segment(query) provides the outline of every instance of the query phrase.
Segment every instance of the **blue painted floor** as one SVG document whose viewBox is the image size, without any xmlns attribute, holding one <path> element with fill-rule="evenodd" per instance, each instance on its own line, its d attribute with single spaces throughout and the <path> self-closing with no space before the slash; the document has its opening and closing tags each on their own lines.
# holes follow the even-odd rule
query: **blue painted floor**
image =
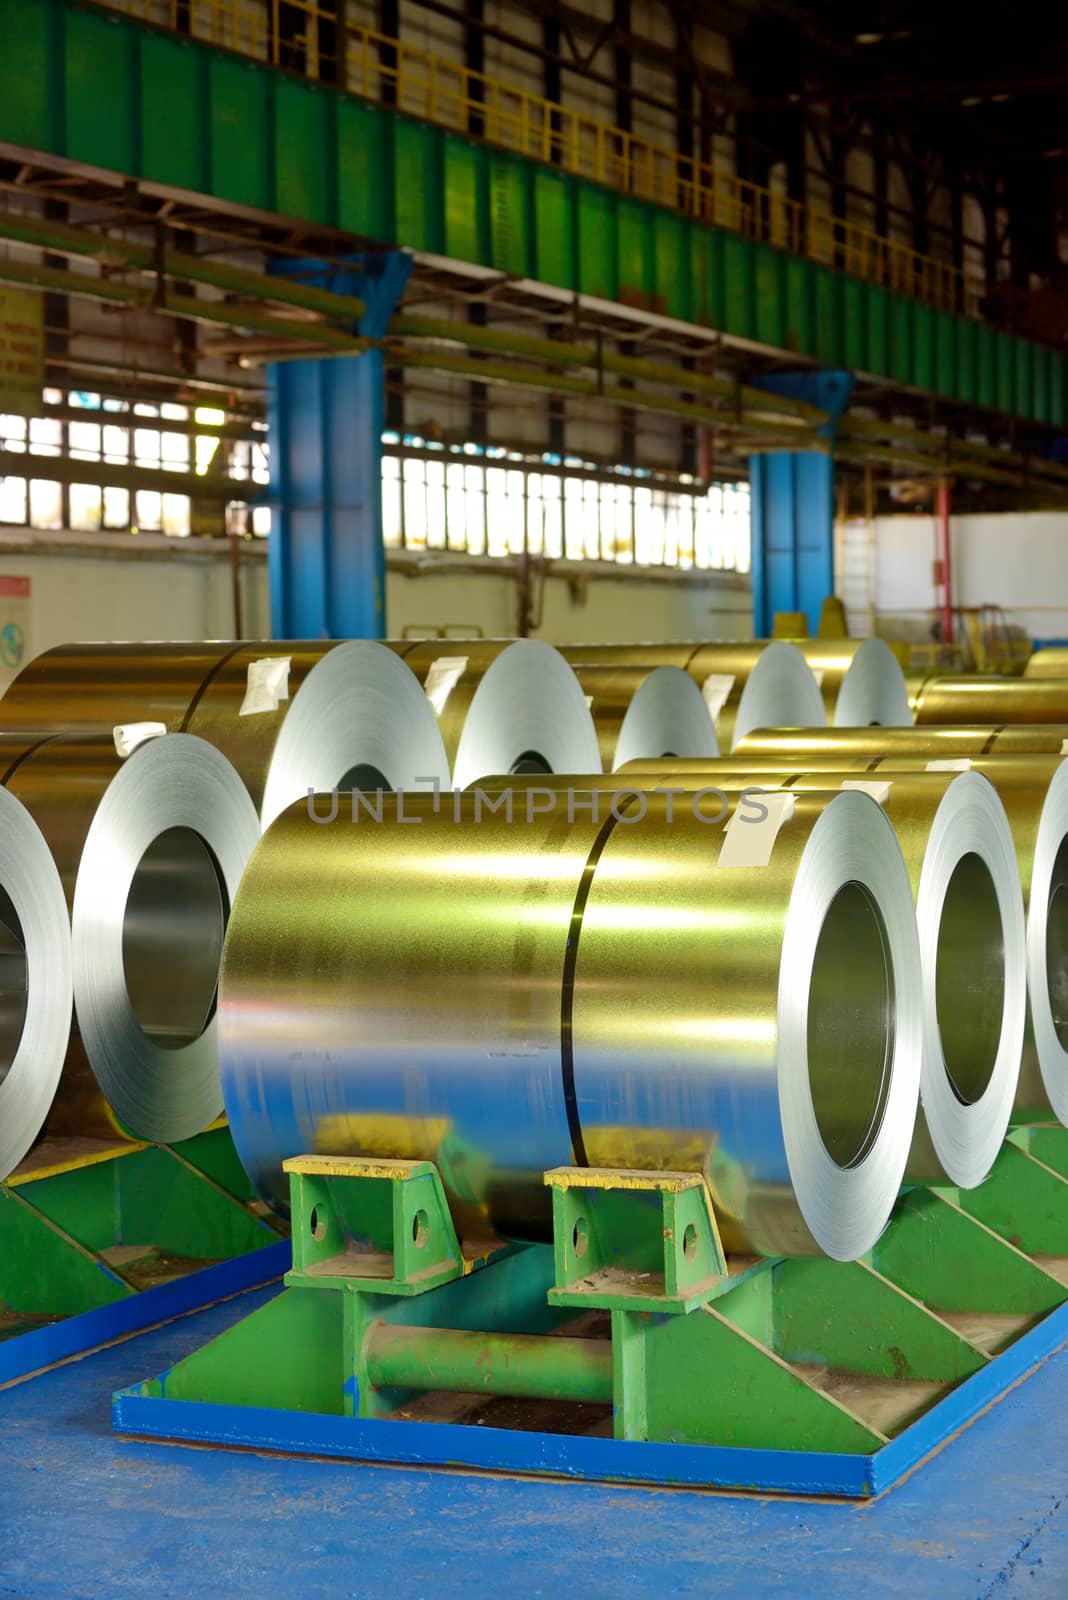
<svg viewBox="0 0 1068 1600">
<path fill-rule="evenodd" d="M 531 1481 L 234 1454 L 116 1439 L 109 1430 L 111 1391 L 166 1368 L 261 1301 L 262 1291 L 241 1297 L 0 1393 L 0 1596 L 67 1597 L 293 1600 L 501 1595 L 558 1600 L 683 1595 L 906 1597 L 910 1600 L 1066 1600 L 1068 1589 L 1068 1348 L 1064 1349 L 883 1500 L 859 1506 Z"/>
</svg>

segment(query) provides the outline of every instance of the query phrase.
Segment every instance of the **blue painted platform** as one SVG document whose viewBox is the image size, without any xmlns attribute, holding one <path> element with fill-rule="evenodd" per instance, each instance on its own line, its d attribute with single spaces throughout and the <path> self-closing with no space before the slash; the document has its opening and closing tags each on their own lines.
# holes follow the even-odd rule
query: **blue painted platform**
<svg viewBox="0 0 1068 1600">
<path fill-rule="evenodd" d="M 38 1599 L 133 1596 L 308 1600 L 386 1594 L 390 1600 L 488 1595 L 557 1597 L 579 1586 L 585 1598 L 690 1595 L 904 1597 L 910 1600 L 1065 1600 L 1068 1582 L 1068 1351 L 1060 1351 L 889 1494 L 864 1504 L 618 1487 L 224 1452 L 114 1438 L 110 1428 L 111 1393 L 176 1362 L 262 1302 L 266 1292 L 256 1290 L 1 1392 L 0 1595 Z"/>
<path fill-rule="evenodd" d="M 1068 1307 L 1067 1303 L 1045 1317 L 984 1368 L 956 1386 L 920 1418 L 872 1455 L 622 1440 L 475 1425 L 359 1418 L 148 1396 L 143 1383 L 120 1391 L 112 1400 L 115 1431 L 162 1440 L 419 1466 L 458 1465 L 469 1468 L 667 1487 L 720 1488 L 862 1498 L 886 1492 L 1054 1352 L 1068 1346 Z"/>
</svg>

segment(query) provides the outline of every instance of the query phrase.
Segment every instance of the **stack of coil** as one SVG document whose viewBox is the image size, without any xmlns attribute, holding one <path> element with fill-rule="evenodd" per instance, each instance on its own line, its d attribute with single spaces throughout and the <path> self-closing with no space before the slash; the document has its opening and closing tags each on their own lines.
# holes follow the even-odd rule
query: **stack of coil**
<svg viewBox="0 0 1068 1600">
<path fill-rule="evenodd" d="M 9 1175 L 40 1136 L 135 1137 L 170 1143 L 199 1133 L 222 1114 L 216 997 L 225 927 L 249 856 L 266 823 L 298 797 L 330 790 L 447 788 L 452 776 L 435 713 L 413 674 L 393 650 L 372 642 L 74 645 L 47 652 L 24 668 L 0 703 L 0 816 L 5 828 L 0 864 L 0 1178 Z"/>
<path fill-rule="evenodd" d="M 240 1156 L 262 1197 L 284 1210 L 283 1160 L 308 1151 L 433 1159 L 464 1237 L 546 1238 L 551 1228 L 544 1171 L 565 1164 L 703 1172 L 728 1250 L 765 1255 L 819 1252 L 849 1260 L 872 1248 L 905 1182 L 982 1183 L 1014 1121 L 1068 1114 L 1068 691 L 1053 662 L 1018 679 L 906 678 L 892 651 L 876 640 L 549 646 L 537 640 L 439 639 L 65 647 L 31 663 L 0 702 L 0 819 L 9 825 L 0 865 L 0 1176 L 11 1170 L 40 1132 L 109 1130 L 168 1142 L 200 1130 L 225 1108 Z"/>
</svg>

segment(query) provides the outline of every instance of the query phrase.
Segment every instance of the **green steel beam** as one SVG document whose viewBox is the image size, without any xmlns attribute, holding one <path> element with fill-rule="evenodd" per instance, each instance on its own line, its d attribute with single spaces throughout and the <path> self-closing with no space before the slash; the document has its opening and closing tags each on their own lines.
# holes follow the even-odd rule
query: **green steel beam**
<svg viewBox="0 0 1068 1600">
<path fill-rule="evenodd" d="M 378 242 L 434 252 L 584 294 L 617 300 L 833 367 L 845 366 L 897 384 L 1059 427 L 1068 419 L 1068 356 L 883 290 L 826 268 L 339 92 L 71 0 L 0 0 L 0 144 L 135 178 L 156 187 L 291 218 Z"/>
</svg>

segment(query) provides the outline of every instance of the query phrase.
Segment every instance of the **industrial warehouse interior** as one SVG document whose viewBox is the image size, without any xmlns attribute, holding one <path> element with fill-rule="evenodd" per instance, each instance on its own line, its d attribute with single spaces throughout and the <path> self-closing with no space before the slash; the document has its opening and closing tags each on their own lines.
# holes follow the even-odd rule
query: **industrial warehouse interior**
<svg viewBox="0 0 1068 1600">
<path fill-rule="evenodd" d="M 1068 51 L 1068 19 L 1026 2 L 1010 12 L 865 0 L 0 0 L 0 1586 L 0 1597 L 177 1600 L 718 1595 L 840 1600 L 1064 1600 L 1068 1592 Z"/>
</svg>

